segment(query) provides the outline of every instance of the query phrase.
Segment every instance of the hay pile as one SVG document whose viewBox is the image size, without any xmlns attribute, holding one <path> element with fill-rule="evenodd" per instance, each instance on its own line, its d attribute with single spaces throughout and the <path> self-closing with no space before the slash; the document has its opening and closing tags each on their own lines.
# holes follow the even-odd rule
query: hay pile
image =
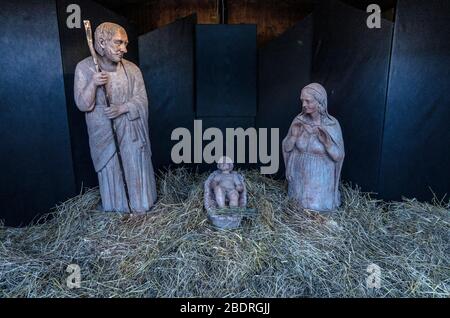
<svg viewBox="0 0 450 318">
<path fill-rule="evenodd" d="M 95 208 L 99 200 L 98 190 L 93 189 L 60 205 L 45 223 L 19 229 L 0 226 L 0 297 L 450 297 L 450 291 L 450 203 L 436 202 L 432 205 L 411 200 L 389 204 L 372 199 L 369 195 L 347 186 L 342 187 L 343 203 L 339 213 L 328 217 L 306 212 L 298 212 L 295 204 L 286 198 L 286 184 L 263 176 L 256 171 L 245 172 L 249 196 L 249 207 L 258 208 L 260 215 L 256 218 L 245 222 L 241 229 L 230 231 L 215 230 L 208 222 L 202 207 L 203 181 L 207 175 L 194 174 L 180 169 L 163 173 L 159 179 L 159 199 L 153 214 L 132 218 L 116 214 L 96 212 Z M 81 269 L 81 288 L 69 289 L 66 285 L 66 266 L 77 263 Z M 381 272 L 381 289 L 370 289 L 366 287 L 367 267 L 371 264 L 379 265 Z"/>
</svg>

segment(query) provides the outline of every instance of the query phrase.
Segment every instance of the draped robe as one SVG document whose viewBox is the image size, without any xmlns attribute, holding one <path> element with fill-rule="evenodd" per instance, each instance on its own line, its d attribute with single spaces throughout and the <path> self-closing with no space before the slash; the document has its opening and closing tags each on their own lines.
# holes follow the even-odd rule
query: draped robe
<svg viewBox="0 0 450 318">
<path fill-rule="evenodd" d="M 292 128 L 295 124 L 300 127 L 304 125 L 310 125 L 302 115 L 295 118 L 291 125 L 287 136 L 282 142 L 283 153 L 286 169 L 286 174 L 291 179 L 288 183 L 288 195 L 298 201 L 303 208 L 324 212 L 335 210 L 341 203 L 339 188 L 340 175 L 344 158 L 344 146 L 341 129 L 337 120 L 329 114 L 327 119 L 321 123 L 321 127 L 329 136 L 331 140 L 331 146 L 327 149 L 320 141 L 317 134 L 311 134 L 305 131 L 297 138 L 293 148 L 289 153 L 284 149 L 287 141 L 292 135 Z"/>
</svg>

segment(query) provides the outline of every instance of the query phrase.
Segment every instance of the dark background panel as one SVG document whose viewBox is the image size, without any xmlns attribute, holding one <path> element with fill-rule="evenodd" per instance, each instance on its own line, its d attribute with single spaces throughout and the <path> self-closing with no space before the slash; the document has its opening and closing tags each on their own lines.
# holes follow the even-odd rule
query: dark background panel
<svg viewBox="0 0 450 318">
<path fill-rule="evenodd" d="M 83 112 L 79 111 L 75 104 L 73 91 L 74 81 L 74 73 L 77 63 L 90 55 L 89 49 L 87 44 L 83 21 L 87 19 L 91 21 L 92 31 L 94 33 L 97 26 L 104 22 L 113 22 L 122 26 L 126 29 L 129 40 L 128 51 L 124 58 L 138 64 L 138 43 L 134 25 L 129 24 L 126 19 L 90 0 L 80 0 L 75 2 L 71 0 L 58 0 L 57 5 L 58 19 L 64 75 L 64 79 L 67 105 L 67 111 L 71 136 L 72 151 L 77 189 L 81 189 L 81 187 L 92 187 L 98 185 L 98 180 L 92 162 L 89 149 L 88 136 L 85 120 L 85 116 Z M 79 4 L 81 11 L 81 28 L 68 28 L 66 22 L 71 13 L 67 13 L 67 6 L 73 3 Z"/>
<path fill-rule="evenodd" d="M 209 116 L 213 117 L 228 116 L 256 116 L 257 74 L 256 25 L 196 25 L 196 115 L 202 117 Z"/>
<path fill-rule="evenodd" d="M 139 37 L 139 52 L 141 67 L 147 89 L 149 101 L 149 125 L 153 156 L 152 158 L 154 166 L 158 169 L 172 164 L 171 155 L 172 146 L 178 141 L 171 141 L 171 134 L 174 128 L 184 127 L 192 131 L 194 118 L 194 29 L 196 21 L 196 16 L 192 15 Z"/>
<path fill-rule="evenodd" d="M 368 29 L 366 22 L 368 15 L 365 11 L 359 10 L 336 1 L 322 1 L 314 14 L 314 39 L 312 77 L 312 81 L 322 84 L 328 92 L 328 110 L 331 115 L 336 117 L 342 128 L 346 154 L 342 172 L 342 179 L 357 184 L 365 191 L 377 192 L 378 178 L 388 74 L 392 34 L 392 22 L 382 19 L 380 29 Z"/>
<path fill-rule="evenodd" d="M 301 88 L 310 83 L 313 31 L 313 16 L 310 15 L 279 37 L 259 49 L 259 53 L 258 110 L 256 118 L 256 124 L 258 128 L 278 128 L 280 143 L 279 156 L 280 168 L 277 176 L 282 176 L 284 172 L 284 167 L 283 158 L 281 150 L 281 143 L 288 131 L 290 125 L 295 116 L 301 112 L 300 93 Z"/>
<path fill-rule="evenodd" d="M 5 225 L 24 225 L 41 213 L 46 212 L 58 202 L 62 201 L 75 194 L 75 187 L 66 110 L 62 67 L 55 2 L 38 0 L 20 1 L 5 0 L 1 2 L 0 18 L 3 24 L 0 39 L 2 53 L 0 79 L 0 142 L 2 149 L 0 164 L 2 168 L 0 187 L 0 219 L 5 220 Z"/>
<path fill-rule="evenodd" d="M 197 120 L 202 120 L 202 132 L 211 127 L 217 128 L 221 130 L 223 137 L 223 155 L 226 155 L 226 145 L 227 141 L 226 134 L 226 129 L 231 128 L 235 129 L 240 127 L 245 130 L 248 128 L 255 127 L 255 117 L 206 117 L 204 118 L 197 118 Z M 259 165 L 257 163 L 251 164 L 249 162 L 249 142 L 247 137 L 246 140 L 246 156 L 245 163 L 237 163 L 236 157 L 231 159 L 235 162 L 235 169 L 250 169 L 255 168 Z M 211 171 L 216 170 L 216 164 L 209 164 L 204 163 L 200 164 L 195 164 L 199 171 Z M 234 151 L 235 157 L 237 154 L 237 142 L 235 137 L 234 144 Z M 204 147 L 211 141 L 203 141 L 203 145 L 202 149 L 206 148 Z"/>
<path fill-rule="evenodd" d="M 397 6 L 386 116 L 380 184 L 383 197 L 387 199 L 399 199 L 403 196 L 427 200 L 432 198 L 431 188 L 439 198 L 450 192 L 450 45 L 449 37 L 450 29 L 450 2 L 445 0 L 420 1 L 416 0 L 407 1 L 399 0 Z"/>
</svg>

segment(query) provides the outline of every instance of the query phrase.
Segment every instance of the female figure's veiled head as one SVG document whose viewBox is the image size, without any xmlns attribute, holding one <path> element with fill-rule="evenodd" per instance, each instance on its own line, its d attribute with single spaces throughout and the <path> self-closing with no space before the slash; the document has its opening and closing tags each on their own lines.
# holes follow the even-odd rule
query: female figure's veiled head
<svg viewBox="0 0 450 318">
<path fill-rule="evenodd" d="M 301 92 L 302 110 L 301 115 L 310 114 L 317 112 L 319 112 L 322 118 L 332 120 L 328 113 L 327 108 L 327 94 L 325 88 L 321 85 L 317 83 L 311 83 L 303 88 Z"/>
</svg>

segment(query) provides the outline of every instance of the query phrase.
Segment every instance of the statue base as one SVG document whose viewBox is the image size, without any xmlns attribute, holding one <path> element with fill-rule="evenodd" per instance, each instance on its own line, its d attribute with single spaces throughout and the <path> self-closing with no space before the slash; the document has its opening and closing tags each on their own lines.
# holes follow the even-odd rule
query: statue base
<svg viewBox="0 0 450 318">
<path fill-rule="evenodd" d="M 212 209 L 208 211 L 208 218 L 213 225 L 218 228 L 223 229 L 234 229 L 238 228 L 241 224 L 242 219 L 245 217 L 250 217 L 256 215 L 256 209 L 240 208 L 226 208 L 224 209 Z"/>
</svg>

